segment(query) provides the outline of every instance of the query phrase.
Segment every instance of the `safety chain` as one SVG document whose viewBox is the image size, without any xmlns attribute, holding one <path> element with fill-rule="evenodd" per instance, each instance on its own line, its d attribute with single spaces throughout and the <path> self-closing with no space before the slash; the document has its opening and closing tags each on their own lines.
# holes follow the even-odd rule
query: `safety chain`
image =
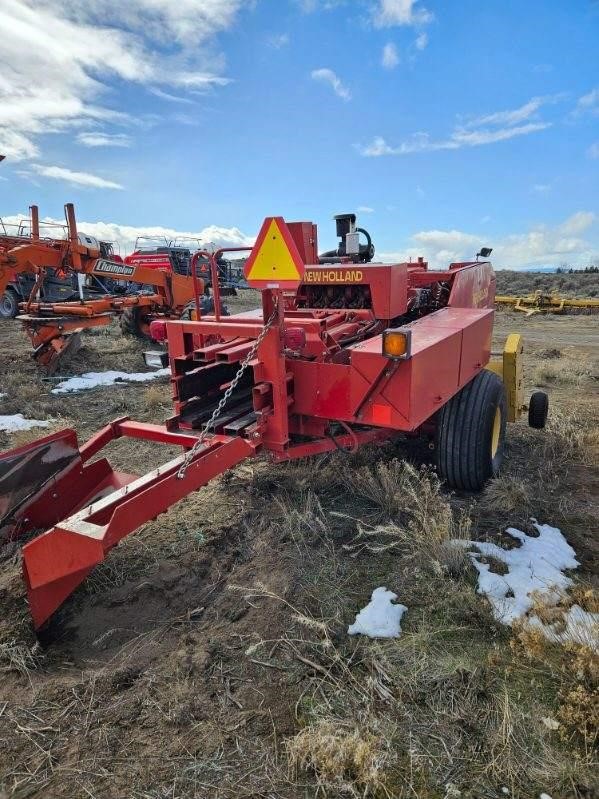
<svg viewBox="0 0 599 799">
<path fill-rule="evenodd" d="M 183 479 L 190 464 L 193 459 L 205 442 L 210 430 L 215 426 L 216 422 L 220 417 L 224 408 L 238 384 L 242 376 L 249 364 L 255 357 L 259 347 L 278 316 L 278 308 L 276 304 L 273 311 L 252 347 L 246 356 L 230 385 L 226 390 L 199 437 L 192 447 L 187 453 L 176 475 L 178 479 Z"/>
</svg>

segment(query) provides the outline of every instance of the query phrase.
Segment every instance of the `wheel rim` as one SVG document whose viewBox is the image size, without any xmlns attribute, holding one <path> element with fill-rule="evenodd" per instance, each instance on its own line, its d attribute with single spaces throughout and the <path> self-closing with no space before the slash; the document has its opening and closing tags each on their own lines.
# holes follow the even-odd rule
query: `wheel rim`
<svg viewBox="0 0 599 799">
<path fill-rule="evenodd" d="M 491 446 L 491 452 L 492 458 L 495 458 L 499 449 L 501 432 L 501 428 L 502 418 L 501 409 L 498 405 L 496 409 L 493 422 Z"/>
</svg>

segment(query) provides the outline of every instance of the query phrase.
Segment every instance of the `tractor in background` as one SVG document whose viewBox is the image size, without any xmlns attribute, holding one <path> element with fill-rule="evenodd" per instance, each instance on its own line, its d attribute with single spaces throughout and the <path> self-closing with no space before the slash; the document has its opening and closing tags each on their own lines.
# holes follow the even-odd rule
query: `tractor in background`
<svg viewBox="0 0 599 799">
<path fill-rule="evenodd" d="M 88 235 L 78 233 L 73 204 L 66 204 L 67 237 L 63 239 L 44 239 L 40 237 L 38 210 L 32 206 L 31 235 L 16 245 L 0 252 L 0 296 L 22 280 L 29 291 L 20 305 L 18 318 L 32 343 L 35 361 L 50 374 L 79 348 L 82 330 L 110 324 L 114 317 L 126 316 L 128 331 L 142 338 L 148 338 L 150 322 L 156 318 L 178 318 L 199 295 L 198 305 L 205 314 L 210 310 L 211 298 L 205 297 L 203 283 L 195 272 L 190 276 L 157 267 L 125 262 L 113 252 L 111 246 Z M 49 294 L 45 289 L 56 276 L 64 276 L 60 296 Z"/>
<path fill-rule="evenodd" d="M 43 278 L 36 290 L 39 298 L 48 303 L 57 303 L 75 300 L 83 296 L 88 300 L 106 294 L 119 291 L 119 284 L 92 276 L 81 282 L 74 273 L 69 273 L 61 268 L 47 268 Z M 6 224 L 0 217 L 0 255 L 5 254 L 16 246 L 31 244 L 34 229 L 38 232 L 38 239 L 50 248 L 60 250 L 68 235 L 67 225 L 43 221 L 42 227 L 47 235 L 41 236 L 38 210 L 36 206 L 30 206 L 30 220 L 23 220 L 15 225 Z M 20 304 L 28 300 L 36 284 L 36 275 L 32 272 L 12 269 L 8 264 L 3 280 L 5 287 L 0 296 L 0 318 L 9 319 L 15 318 L 19 313 Z M 99 241 L 97 245 L 102 257 L 121 262 L 121 256 L 114 253 L 114 246 L 112 242 Z M 79 238 L 82 245 L 91 240 L 79 232 Z"/>
</svg>

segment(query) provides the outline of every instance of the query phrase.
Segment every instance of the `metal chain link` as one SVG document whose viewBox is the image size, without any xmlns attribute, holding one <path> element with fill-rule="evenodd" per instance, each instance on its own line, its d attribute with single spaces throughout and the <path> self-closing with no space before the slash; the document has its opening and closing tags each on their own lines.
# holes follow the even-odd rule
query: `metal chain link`
<svg viewBox="0 0 599 799">
<path fill-rule="evenodd" d="M 183 479 L 190 464 L 193 459 L 205 442 L 210 430 L 214 427 L 222 412 L 250 362 L 254 359 L 259 347 L 278 316 L 278 308 L 276 304 L 273 311 L 252 347 L 246 356 L 231 383 L 224 393 L 218 404 L 197 440 L 192 447 L 187 453 L 176 475 L 178 479 Z"/>
</svg>

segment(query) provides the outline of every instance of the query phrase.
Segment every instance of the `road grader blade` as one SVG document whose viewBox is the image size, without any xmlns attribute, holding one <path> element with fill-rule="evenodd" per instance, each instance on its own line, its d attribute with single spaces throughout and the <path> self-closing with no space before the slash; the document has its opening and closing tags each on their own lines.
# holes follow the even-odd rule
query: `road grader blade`
<svg viewBox="0 0 599 799">
<path fill-rule="evenodd" d="M 452 489 L 475 492 L 498 473 L 502 461 L 506 422 L 515 422 L 528 407 L 530 426 L 543 428 L 547 415 L 547 396 L 537 391 L 526 406 L 523 400 L 522 337 L 511 335 L 497 360 L 491 356 L 495 278 L 489 261 L 456 262 L 443 271 L 429 271 L 426 262 L 375 265 L 372 240 L 362 243 L 353 213 L 336 217 L 340 247 L 318 256 L 316 226 L 309 222 L 287 223 L 279 216 L 266 219 L 244 269 L 249 284 L 261 291 L 262 309 L 228 316 L 221 313 L 216 266 L 226 249 L 208 256 L 214 278 L 214 317 L 202 317 L 196 282 L 194 319 L 153 321 L 154 338 L 168 343 L 168 353 L 147 353 L 170 366 L 174 413 L 163 425 L 142 423 L 123 418 L 109 424 L 80 446 L 74 430 L 65 430 L 0 456 L 0 530 L 8 539 L 41 531 L 23 547 L 23 570 L 33 623 L 38 629 L 123 538 L 217 476 L 250 457 L 263 453 L 277 462 L 338 450 L 346 452 L 404 434 L 426 438 L 433 450 L 438 472 Z M 143 475 L 115 471 L 100 451 L 122 436 L 181 448 L 183 453 Z"/>
</svg>

